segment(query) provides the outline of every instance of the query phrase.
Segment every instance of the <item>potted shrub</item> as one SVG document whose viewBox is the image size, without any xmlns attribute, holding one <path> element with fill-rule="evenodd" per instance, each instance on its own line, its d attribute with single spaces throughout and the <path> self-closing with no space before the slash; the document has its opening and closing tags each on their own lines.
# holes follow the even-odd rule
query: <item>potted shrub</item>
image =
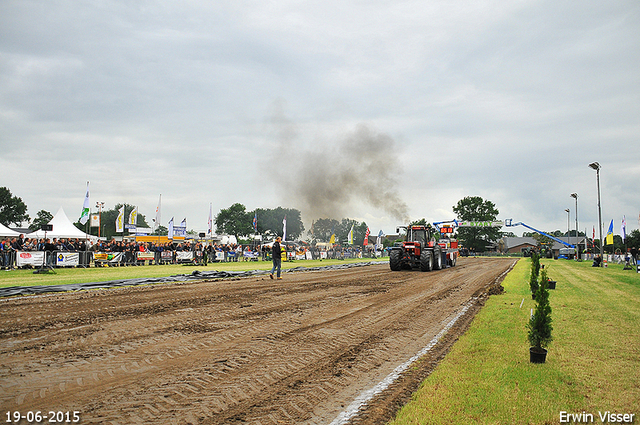
<svg viewBox="0 0 640 425">
<path fill-rule="evenodd" d="M 535 363 L 545 363 L 547 351 L 545 347 L 552 341 L 551 309 L 549 301 L 549 293 L 547 289 L 546 270 L 543 273 L 545 279 L 541 281 L 535 296 L 536 306 L 533 316 L 531 317 L 527 326 L 528 330 L 528 339 L 530 343 L 530 362 Z"/>
<path fill-rule="evenodd" d="M 551 290 L 555 290 L 556 288 L 556 281 L 552 281 L 549 277 L 548 279 L 547 271 L 544 267 L 544 265 L 543 264 L 542 269 L 542 270 L 540 274 L 540 279 L 541 283 L 542 281 L 546 282 L 546 285 L 547 289 Z"/>
</svg>

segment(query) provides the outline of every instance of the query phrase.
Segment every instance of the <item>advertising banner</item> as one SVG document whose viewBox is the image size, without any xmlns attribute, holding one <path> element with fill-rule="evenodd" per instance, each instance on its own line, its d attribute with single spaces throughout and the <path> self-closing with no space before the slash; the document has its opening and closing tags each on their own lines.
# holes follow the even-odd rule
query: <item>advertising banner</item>
<svg viewBox="0 0 640 425">
<path fill-rule="evenodd" d="M 193 252 L 189 251 L 177 251 L 176 254 L 176 259 L 179 261 L 189 261 L 193 260 Z"/>
<path fill-rule="evenodd" d="M 186 236 L 186 227 L 182 226 L 174 226 L 173 229 L 174 233 L 173 234 L 174 239 L 183 238 L 187 237 Z"/>
<path fill-rule="evenodd" d="M 154 253 L 152 252 L 137 252 L 137 259 L 143 261 L 150 260 L 154 260 Z"/>
<path fill-rule="evenodd" d="M 500 227 L 504 226 L 504 222 L 502 221 L 458 221 L 458 226 L 461 227 Z"/>
<path fill-rule="evenodd" d="M 244 251 L 243 254 L 243 256 L 249 259 L 259 258 L 258 257 L 258 253 L 254 251 Z"/>
<path fill-rule="evenodd" d="M 56 266 L 63 267 L 70 267 L 79 265 L 79 253 L 63 252 L 58 252 L 54 255 L 56 255 Z"/>
<path fill-rule="evenodd" d="M 122 252 L 113 253 L 101 252 L 97 252 L 93 254 L 93 258 L 96 263 L 102 263 L 106 262 L 113 263 L 117 263 L 121 261 L 123 254 Z"/>
<path fill-rule="evenodd" d="M 28 252 L 24 251 L 16 251 L 16 266 L 20 267 L 29 265 L 32 266 L 43 266 L 45 259 L 45 252 L 39 251 Z"/>
</svg>

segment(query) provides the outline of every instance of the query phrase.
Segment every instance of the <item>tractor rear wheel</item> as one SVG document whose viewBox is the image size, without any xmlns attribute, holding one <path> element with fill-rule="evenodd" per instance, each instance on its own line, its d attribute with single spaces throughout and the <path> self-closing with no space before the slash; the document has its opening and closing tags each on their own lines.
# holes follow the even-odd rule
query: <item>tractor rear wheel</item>
<svg viewBox="0 0 640 425">
<path fill-rule="evenodd" d="M 434 249 L 434 268 L 435 270 L 439 270 L 442 269 L 442 256 L 441 251 L 436 249 L 435 251 Z"/>
<path fill-rule="evenodd" d="M 400 271 L 402 267 L 401 260 L 402 262 L 402 253 L 400 249 L 394 249 L 390 251 L 389 255 L 389 259 L 390 269 L 393 271 Z"/>
<path fill-rule="evenodd" d="M 431 271 L 433 268 L 433 257 L 431 252 L 429 251 L 423 251 L 420 257 L 420 261 L 421 271 L 425 272 L 426 271 Z"/>
</svg>

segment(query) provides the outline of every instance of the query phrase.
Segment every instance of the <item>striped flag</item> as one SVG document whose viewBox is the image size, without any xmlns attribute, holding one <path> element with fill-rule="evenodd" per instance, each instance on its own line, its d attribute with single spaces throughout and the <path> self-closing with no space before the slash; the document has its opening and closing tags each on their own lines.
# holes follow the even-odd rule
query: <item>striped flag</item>
<svg viewBox="0 0 640 425">
<path fill-rule="evenodd" d="M 363 243 L 364 246 L 368 245 L 368 241 L 370 233 L 370 231 L 369 227 L 367 227 Z"/>
</svg>

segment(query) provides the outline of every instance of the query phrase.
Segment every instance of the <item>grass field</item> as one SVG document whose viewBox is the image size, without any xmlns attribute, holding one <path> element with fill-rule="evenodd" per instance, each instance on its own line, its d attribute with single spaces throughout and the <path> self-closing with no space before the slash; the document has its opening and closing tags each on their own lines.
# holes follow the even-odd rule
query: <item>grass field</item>
<svg viewBox="0 0 640 425">
<path fill-rule="evenodd" d="M 68 268 L 61 268 L 55 269 L 55 273 L 35 274 L 33 269 L 20 269 L 8 271 L 0 271 L 0 287 L 23 286 L 56 285 L 77 283 L 96 282 L 147 277 L 149 278 L 188 274 L 195 270 L 204 271 L 232 271 L 270 270 L 273 264 L 269 261 L 245 262 L 238 262 L 210 263 L 206 266 L 182 265 L 159 265 L 130 267 Z M 306 260 L 286 261 L 282 263 L 282 269 L 284 270 L 300 267 L 315 267 L 351 263 L 377 261 L 377 260 L 365 258 L 364 259 L 330 260 Z M 389 261 L 386 258 L 380 261 Z"/>
<path fill-rule="evenodd" d="M 636 271 L 623 271 L 621 265 L 611 265 L 607 268 L 592 268 L 590 262 L 542 260 L 552 280 L 557 280 L 557 290 L 550 290 L 553 324 L 553 338 L 545 364 L 530 364 L 529 359 L 526 324 L 534 304 L 527 286 L 531 260 L 522 258 L 502 283 L 506 293 L 491 297 L 463 336 L 391 424 L 561 424 L 561 411 L 570 414 L 592 414 L 574 423 L 603 423 L 598 415 L 605 412 L 634 414 L 632 422 L 640 424 L 640 276 Z"/>
</svg>

